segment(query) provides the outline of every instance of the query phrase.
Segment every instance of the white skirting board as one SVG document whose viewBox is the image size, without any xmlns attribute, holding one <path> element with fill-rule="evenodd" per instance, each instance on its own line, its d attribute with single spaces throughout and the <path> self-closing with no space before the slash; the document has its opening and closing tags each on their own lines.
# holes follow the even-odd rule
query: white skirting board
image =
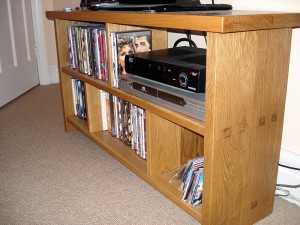
<svg viewBox="0 0 300 225">
<path fill-rule="evenodd" d="M 49 78 L 50 84 L 57 83 L 59 83 L 59 76 L 58 65 L 49 65 Z"/>
<path fill-rule="evenodd" d="M 300 184 L 300 171 L 298 170 L 294 170 L 286 168 L 279 166 L 277 180 L 277 184 L 281 184 L 296 185 Z M 281 149 L 280 158 L 280 164 L 286 165 L 286 166 L 299 168 L 300 166 L 300 155 L 291 152 L 284 149 Z M 282 188 L 289 191 L 291 195 L 292 195 L 299 199 L 300 201 L 300 188 L 292 188 L 280 187 Z M 283 198 L 300 206 L 300 202 L 292 199 L 288 197 L 283 197 Z M 276 191 L 276 193 L 280 194 L 284 194 L 284 193 L 280 191 Z"/>
</svg>

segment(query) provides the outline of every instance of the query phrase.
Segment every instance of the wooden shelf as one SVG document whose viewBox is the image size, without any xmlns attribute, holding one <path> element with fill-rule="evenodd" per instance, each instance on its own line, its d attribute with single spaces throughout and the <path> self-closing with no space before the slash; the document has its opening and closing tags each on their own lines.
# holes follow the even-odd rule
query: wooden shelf
<svg viewBox="0 0 300 225">
<path fill-rule="evenodd" d="M 169 181 L 174 174 L 173 170 L 164 173 L 155 177 L 151 177 L 147 175 L 147 161 L 138 156 L 132 149 L 127 146 L 121 141 L 116 138 L 111 136 L 107 131 L 97 132 L 90 133 L 88 129 L 87 122 L 81 119 L 76 116 L 68 117 L 68 121 L 85 135 L 89 138 L 96 143 L 115 158 L 147 182 L 155 187 L 162 193 L 176 204 L 188 212 L 200 221 L 202 220 L 201 212 L 202 206 L 200 205 L 193 207 L 186 203 L 181 200 L 182 196 L 182 192 L 178 188 L 179 182 L 178 180 L 170 182 Z"/>
<path fill-rule="evenodd" d="M 77 78 L 97 88 L 110 93 L 125 100 L 137 105 L 142 108 L 143 108 L 160 116 L 177 124 L 185 127 L 190 130 L 203 136 L 204 136 L 204 123 L 191 117 L 173 111 L 161 106 L 157 105 L 154 103 L 147 101 L 143 99 L 129 94 L 117 88 L 111 87 L 107 82 L 97 79 L 93 77 L 82 74 L 68 67 L 63 67 L 61 71 L 72 77 Z"/>
<path fill-rule="evenodd" d="M 50 11 L 46 12 L 47 18 L 52 19 L 70 20 L 74 21 L 95 22 L 110 23 L 132 25 L 140 26 L 164 28 L 185 29 L 203 31 L 224 33 L 233 32 L 237 32 L 253 30 L 273 29 L 280 28 L 289 28 L 299 26 L 300 21 L 298 13 L 271 12 L 251 11 L 230 11 L 223 11 L 173 12 L 164 13 L 142 12 L 107 12 L 103 11 L 99 12 L 89 11 L 74 11 L 70 12 L 56 11 Z"/>
</svg>

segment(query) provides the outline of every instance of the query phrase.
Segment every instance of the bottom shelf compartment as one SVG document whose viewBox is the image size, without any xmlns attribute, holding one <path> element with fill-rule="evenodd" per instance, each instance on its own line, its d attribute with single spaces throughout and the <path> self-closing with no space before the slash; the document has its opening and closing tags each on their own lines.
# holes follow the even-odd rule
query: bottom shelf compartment
<svg viewBox="0 0 300 225">
<path fill-rule="evenodd" d="M 69 122 L 98 145 L 134 172 L 140 176 L 144 177 L 147 176 L 147 161 L 138 156 L 134 151 L 127 146 L 121 141 L 116 138 L 112 137 L 111 134 L 106 131 L 99 131 L 90 133 L 87 126 L 87 122 L 81 119 L 76 116 L 72 116 L 67 119 L 68 123 Z"/>
<path fill-rule="evenodd" d="M 195 206 L 194 207 L 188 204 L 188 203 L 181 200 L 183 195 L 182 191 L 178 189 L 180 182 L 180 180 L 174 180 L 170 181 L 174 175 L 175 175 L 176 171 L 172 170 L 151 178 L 154 187 L 167 197 L 181 208 L 191 215 L 200 222 L 202 222 L 202 204 Z"/>
<path fill-rule="evenodd" d="M 112 137 L 110 133 L 106 131 L 89 132 L 88 126 L 86 121 L 76 116 L 71 116 L 67 118 L 67 121 L 102 148 L 104 150 L 110 154 L 133 172 L 160 192 L 172 201 L 181 208 L 191 215 L 196 219 L 201 222 L 202 220 L 202 204 L 192 207 L 187 203 L 182 201 L 182 192 L 178 188 L 180 180 L 174 180 L 169 182 L 172 178 L 176 172 L 176 169 L 165 172 L 158 175 L 153 176 L 149 176 L 147 170 L 147 161 L 143 159 L 121 141 L 114 137 Z"/>
</svg>

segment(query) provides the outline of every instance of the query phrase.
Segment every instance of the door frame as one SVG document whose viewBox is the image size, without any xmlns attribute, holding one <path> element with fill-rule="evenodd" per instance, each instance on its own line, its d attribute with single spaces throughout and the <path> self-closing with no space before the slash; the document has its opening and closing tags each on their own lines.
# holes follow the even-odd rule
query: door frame
<svg viewBox="0 0 300 225">
<path fill-rule="evenodd" d="M 47 51 L 46 43 L 45 39 L 44 18 L 43 1 L 39 0 L 31 0 L 31 5 L 33 21 L 33 25 L 35 42 L 35 50 L 38 69 L 39 79 L 40 85 L 46 85 L 50 84 L 50 80 L 49 69 Z"/>
</svg>

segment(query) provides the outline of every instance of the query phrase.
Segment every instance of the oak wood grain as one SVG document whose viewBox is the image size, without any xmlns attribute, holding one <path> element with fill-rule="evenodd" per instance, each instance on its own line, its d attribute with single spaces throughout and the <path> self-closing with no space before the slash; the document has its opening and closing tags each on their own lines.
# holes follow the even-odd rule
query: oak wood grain
<svg viewBox="0 0 300 225">
<path fill-rule="evenodd" d="M 88 127 L 90 132 L 102 131 L 102 113 L 101 108 L 100 93 L 99 89 L 96 88 L 92 86 L 87 83 L 85 83 L 85 93 L 86 103 L 87 119 Z"/>
<path fill-rule="evenodd" d="M 267 29 L 284 28 L 299 27 L 300 21 L 300 17 L 299 13 L 273 12 L 267 12 L 239 10 L 230 10 L 226 11 L 221 11 L 175 12 L 162 13 L 142 12 L 111 12 L 103 11 L 99 12 L 89 11 L 75 11 L 71 12 L 55 11 L 50 11 L 46 12 L 47 19 L 58 19 L 79 21 L 92 22 L 100 22 L 149 27 L 165 28 L 184 29 L 223 33 L 236 32 Z"/>
<path fill-rule="evenodd" d="M 291 35 L 291 29 L 276 29 L 270 30 L 223 34 L 209 34 L 208 38 L 207 75 L 206 115 L 204 149 L 205 147 L 204 194 L 203 204 L 205 224 L 251 224 L 271 213 L 273 207 L 275 187 L 280 147 L 289 59 Z"/>
<path fill-rule="evenodd" d="M 63 66 L 69 66 L 69 55 L 68 48 L 67 27 L 70 25 L 76 24 L 77 23 L 73 21 L 55 20 L 55 25 L 56 43 L 58 59 L 59 73 L 61 92 L 63 107 L 64 116 L 65 130 L 68 131 L 73 131 L 77 129 L 69 123 L 68 124 L 67 117 L 73 115 L 74 115 L 74 110 L 72 98 L 72 92 L 71 77 L 66 74 L 63 75 L 61 70 Z"/>
</svg>

